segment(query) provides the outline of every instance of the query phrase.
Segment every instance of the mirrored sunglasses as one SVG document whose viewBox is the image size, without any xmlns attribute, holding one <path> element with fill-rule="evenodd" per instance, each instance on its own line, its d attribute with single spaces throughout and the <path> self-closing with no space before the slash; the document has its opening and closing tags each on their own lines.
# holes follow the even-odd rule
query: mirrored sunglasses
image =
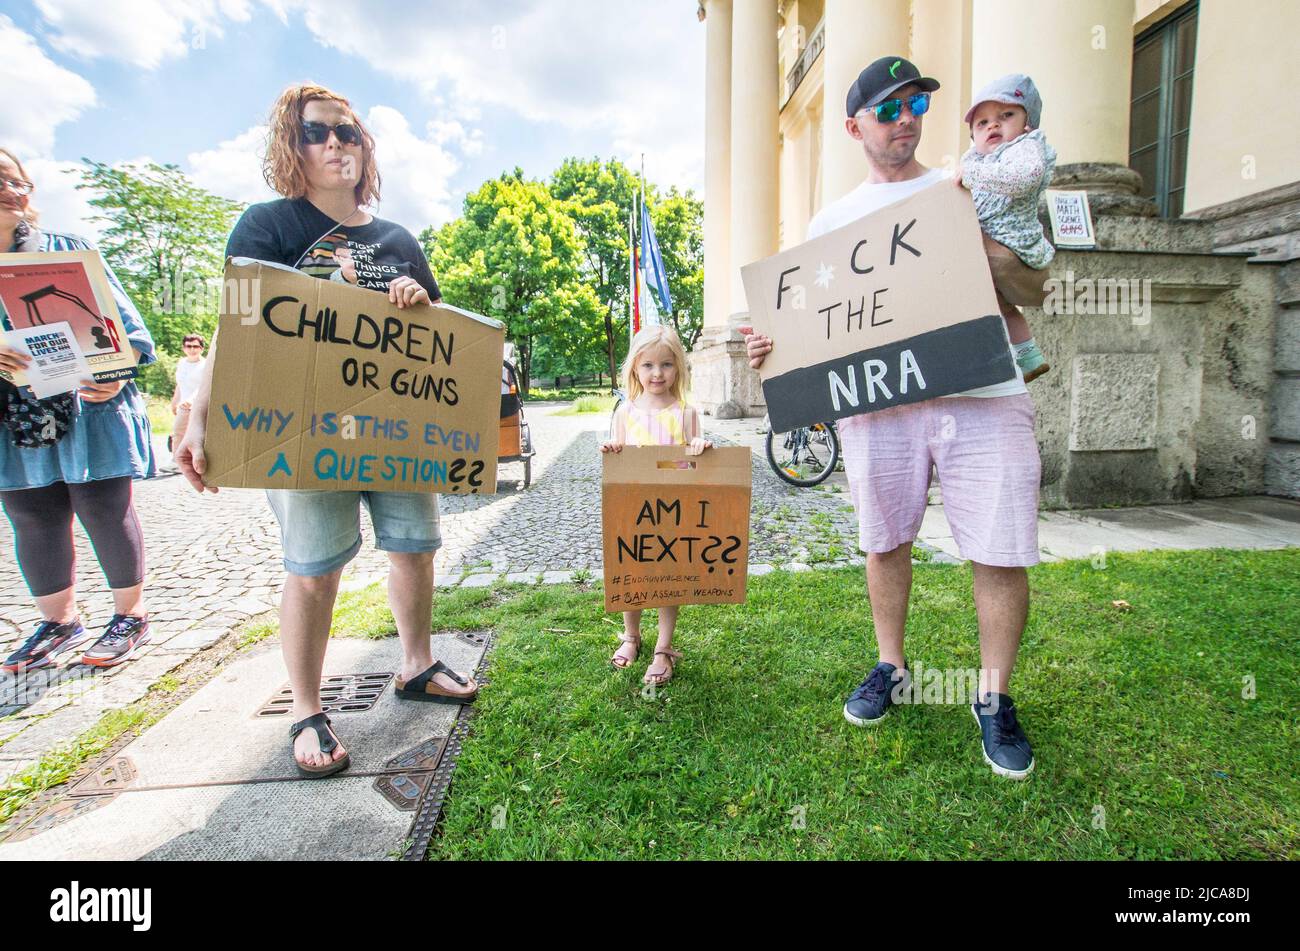
<svg viewBox="0 0 1300 951">
<path fill-rule="evenodd" d="M 905 100 L 901 98 L 895 98 L 884 100 L 871 108 L 877 120 L 883 123 L 892 122 L 898 119 L 905 101 L 913 117 L 919 117 L 927 113 L 930 103 L 930 92 L 922 92 L 909 97 Z"/>
</svg>

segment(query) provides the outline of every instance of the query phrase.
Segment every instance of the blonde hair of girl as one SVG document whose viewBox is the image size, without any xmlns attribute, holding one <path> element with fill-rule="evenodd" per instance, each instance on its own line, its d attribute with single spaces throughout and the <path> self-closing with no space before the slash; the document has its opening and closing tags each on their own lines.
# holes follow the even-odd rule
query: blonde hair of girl
<svg viewBox="0 0 1300 951">
<path fill-rule="evenodd" d="M 677 372 L 671 391 L 676 400 L 684 400 L 685 393 L 689 391 L 690 373 L 684 348 L 676 332 L 670 327 L 663 325 L 648 325 L 636 334 L 631 342 L 628 355 L 621 368 L 621 374 L 628 401 L 633 402 L 642 394 L 643 389 L 636 371 L 636 365 L 642 353 L 648 349 L 661 346 L 670 350 L 676 364 Z"/>
</svg>

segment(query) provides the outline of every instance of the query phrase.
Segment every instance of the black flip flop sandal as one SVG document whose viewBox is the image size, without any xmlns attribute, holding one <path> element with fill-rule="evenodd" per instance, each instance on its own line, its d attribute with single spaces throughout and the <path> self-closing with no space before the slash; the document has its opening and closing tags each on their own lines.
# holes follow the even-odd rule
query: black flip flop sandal
<svg viewBox="0 0 1300 951">
<path fill-rule="evenodd" d="M 332 754 L 339 744 L 330 727 L 331 722 L 326 714 L 322 712 L 293 724 L 290 729 L 291 745 L 291 756 L 293 751 L 293 742 L 304 729 L 311 729 L 315 731 L 321 752 L 327 754 Z M 350 766 L 350 753 L 345 752 L 344 756 L 322 767 L 310 767 L 303 764 L 294 757 L 294 761 L 301 776 L 308 778 L 320 778 L 340 772 Z"/>
<path fill-rule="evenodd" d="M 440 661 L 436 661 L 432 666 L 403 684 L 395 685 L 394 692 L 398 698 L 424 702 L 451 704 L 470 704 L 476 699 L 477 691 L 468 695 L 451 695 L 439 693 L 430 693 L 426 690 L 436 673 L 443 673 L 462 686 L 468 685 L 469 681 L 452 670 Z M 435 689 L 440 689 L 434 684 Z"/>
</svg>

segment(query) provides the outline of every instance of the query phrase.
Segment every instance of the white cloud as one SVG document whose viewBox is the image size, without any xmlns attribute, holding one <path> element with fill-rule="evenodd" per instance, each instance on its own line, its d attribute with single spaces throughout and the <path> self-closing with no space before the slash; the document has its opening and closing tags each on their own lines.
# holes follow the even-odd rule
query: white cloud
<svg viewBox="0 0 1300 951">
<path fill-rule="evenodd" d="M 262 173 L 262 157 L 264 153 L 267 129 L 266 125 L 256 125 L 231 139 L 221 142 L 214 148 L 190 153 L 187 157 L 188 173 L 197 184 L 213 193 L 232 200 L 250 203 L 269 200 L 277 197 L 265 183 Z"/>
<path fill-rule="evenodd" d="M 78 163 L 37 157 L 22 162 L 26 171 L 36 185 L 31 204 L 40 212 L 40 226 L 50 231 L 69 232 L 95 241 L 100 237 L 103 225 L 90 219 L 99 212 L 89 205 L 90 193 L 75 188 L 82 178 L 76 173 L 82 166 Z"/>
<path fill-rule="evenodd" d="M 442 145 L 445 132 L 431 122 L 426 129 L 427 137 L 418 135 L 401 112 L 391 107 L 381 105 L 370 108 L 364 121 L 376 139 L 377 149 L 376 159 L 382 178 L 382 199 L 379 211 L 382 217 L 396 221 L 416 234 L 428 224 L 441 225 L 453 217 L 449 180 L 459 167 L 459 163 Z"/>
<path fill-rule="evenodd" d="M 428 125 L 436 143 L 440 145 L 451 143 L 455 145 L 462 154 L 471 156 L 480 154 L 484 148 L 483 133 L 481 129 L 466 130 L 460 121 L 433 120 Z"/>
<path fill-rule="evenodd" d="M 81 76 L 54 63 L 38 46 L 32 36 L 17 27 L 8 17 L 0 15 L 0 86 L 4 91 L 4 104 L 0 112 L 0 144 L 15 150 L 26 166 L 28 156 L 45 155 L 52 152 L 57 125 L 76 118 L 84 110 L 95 104 L 96 96 L 93 86 Z"/>
<path fill-rule="evenodd" d="M 399 222 L 416 233 L 428 224 L 440 225 L 454 216 L 449 181 L 461 165 L 444 146 L 452 141 L 473 147 L 478 140 L 456 123 L 430 122 L 421 137 L 402 112 L 392 107 L 380 105 L 372 107 L 363 119 L 377 140 L 377 161 L 382 177 L 382 201 L 378 210 L 381 216 Z M 190 153 L 187 158 L 187 173 L 201 187 L 229 199 L 250 203 L 277 198 L 261 177 L 267 127 L 259 124 L 210 149 Z"/>
<path fill-rule="evenodd" d="M 105 57 L 120 60 L 148 70 L 156 69 L 164 60 L 184 56 L 191 50 L 206 48 L 209 38 L 223 36 L 223 23 L 227 20 L 246 22 L 252 17 L 249 0 L 75 0 L 34 0 L 37 10 L 51 29 L 50 44 L 59 51 L 89 60 Z"/>
<path fill-rule="evenodd" d="M 278 0 L 280 7 L 298 11 L 310 32 L 324 45 L 365 59 L 373 68 L 416 85 L 452 118 L 472 120 L 474 110 L 498 112 L 503 109 L 535 121 L 550 122 L 574 129 L 606 132 L 613 151 L 634 165 L 643 150 L 647 155 L 647 172 L 657 181 L 700 187 L 703 177 L 703 101 L 704 31 L 691 7 L 587 0 L 548 4 L 539 0 L 510 0 L 492 5 L 446 4 L 433 16 L 411 16 L 409 4 L 392 2 L 360 5 L 350 0 Z"/>
<path fill-rule="evenodd" d="M 692 6 L 582 0 L 557 3 L 540 0 L 498 0 L 490 5 L 460 1 L 414 6 L 405 0 L 260 0 L 261 5 L 292 30 L 298 17 L 321 45 L 359 57 L 377 70 L 415 86 L 439 112 L 440 125 L 434 140 L 470 156 L 482 153 L 486 144 L 472 127 L 486 115 L 509 114 L 605 137 L 611 152 L 634 166 L 645 151 L 648 173 L 655 181 L 702 187 L 704 31 Z M 248 21 L 253 0 L 35 0 L 56 49 L 86 58 L 109 57 L 151 69 L 220 33 L 226 20 Z"/>
</svg>

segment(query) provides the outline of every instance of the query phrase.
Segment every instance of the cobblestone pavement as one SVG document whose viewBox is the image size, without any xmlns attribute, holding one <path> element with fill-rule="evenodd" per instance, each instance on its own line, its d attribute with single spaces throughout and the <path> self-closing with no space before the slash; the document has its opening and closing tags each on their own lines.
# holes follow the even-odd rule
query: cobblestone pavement
<svg viewBox="0 0 1300 951">
<path fill-rule="evenodd" d="M 199 497 L 178 475 L 167 474 L 136 484 L 136 500 L 145 535 L 147 564 L 146 594 L 152 622 L 152 640 L 131 662 L 104 672 L 75 665 L 20 677 L 0 673 L 0 780 L 93 725 L 105 711 L 125 706 L 142 696 L 157 679 L 246 620 L 275 610 L 283 577 L 276 524 L 261 491 L 228 489 Z M 505 572 L 513 580 L 564 581 L 576 570 L 600 571 L 600 459 L 598 448 L 608 421 L 604 415 L 556 416 L 559 405 L 531 404 L 525 409 L 537 451 L 531 488 L 522 488 L 522 464 L 512 462 L 501 467 L 498 495 L 441 498 L 444 545 L 435 562 L 440 584 L 483 584 Z M 775 479 L 760 456 L 755 457 L 751 564 L 843 561 L 854 551 L 851 509 L 841 479 L 818 490 L 796 490 Z M 9 654 L 30 633 L 38 619 L 7 540 L 0 547 L 0 653 Z M 84 534 L 77 525 L 79 603 L 88 626 L 102 626 L 112 614 L 111 597 Z M 387 557 L 374 549 L 369 524 L 363 519 L 364 547 L 344 574 L 344 587 L 360 587 L 384 576 Z M 762 446 L 758 421 L 708 421 L 707 430 L 721 443 Z"/>
</svg>

